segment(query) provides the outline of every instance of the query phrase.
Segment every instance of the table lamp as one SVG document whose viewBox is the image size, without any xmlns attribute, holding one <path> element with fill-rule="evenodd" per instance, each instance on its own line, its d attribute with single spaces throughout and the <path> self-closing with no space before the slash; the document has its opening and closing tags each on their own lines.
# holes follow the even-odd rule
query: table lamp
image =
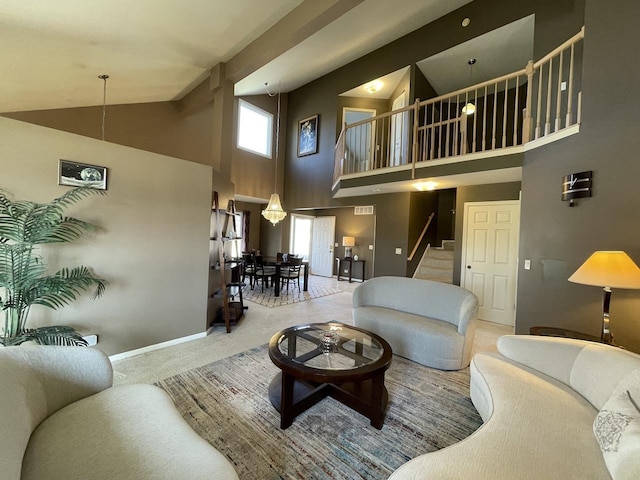
<svg viewBox="0 0 640 480">
<path fill-rule="evenodd" d="M 609 310 L 612 288 L 633 289 L 640 289 L 640 269 L 624 251 L 596 251 L 567 279 L 574 283 L 603 287 L 603 322 L 600 342 L 612 344 L 613 340 L 609 327 Z"/>
<path fill-rule="evenodd" d="M 351 258 L 352 256 L 352 247 L 355 246 L 355 237 L 349 236 L 343 236 L 342 244 L 345 248 L 345 258 Z"/>
</svg>

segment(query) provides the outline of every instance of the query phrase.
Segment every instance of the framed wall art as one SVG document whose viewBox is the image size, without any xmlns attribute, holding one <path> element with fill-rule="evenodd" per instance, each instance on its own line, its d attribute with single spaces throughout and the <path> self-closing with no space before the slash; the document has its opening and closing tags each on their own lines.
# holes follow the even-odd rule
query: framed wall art
<svg viewBox="0 0 640 480">
<path fill-rule="evenodd" d="M 298 121 L 298 157 L 300 157 L 317 153 L 318 149 L 318 114 L 306 118 Z"/>
<path fill-rule="evenodd" d="M 107 190 L 107 168 L 105 167 L 75 162 L 74 161 L 59 159 L 59 179 L 58 184 L 60 185 L 89 187 L 103 190 Z"/>
</svg>

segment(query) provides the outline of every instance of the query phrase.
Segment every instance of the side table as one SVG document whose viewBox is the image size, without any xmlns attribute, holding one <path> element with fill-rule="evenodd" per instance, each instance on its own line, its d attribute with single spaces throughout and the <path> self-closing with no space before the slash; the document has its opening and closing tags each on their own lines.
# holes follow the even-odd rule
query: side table
<svg viewBox="0 0 640 480">
<path fill-rule="evenodd" d="M 336 258 L 337 268 L 337 280 L 340 281 L 342 276 L 348 278 L 349 284 L 354 279 L 364 282 L 365 280 L 365 260 L 354 260 L 351 258 Z"/>
</svg>

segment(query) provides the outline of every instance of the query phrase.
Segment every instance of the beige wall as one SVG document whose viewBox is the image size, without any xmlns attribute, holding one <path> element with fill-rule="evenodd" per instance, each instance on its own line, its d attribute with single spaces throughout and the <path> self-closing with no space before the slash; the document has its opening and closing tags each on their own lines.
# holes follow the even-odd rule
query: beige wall
<svg viewBox="0 0 640 480">
<path fill-rule="evenodd" d="M 108 195 L 92 197 L 69 210 L 68 214 L 91 222 L 99 227 L 95 235 L 73 244 L 52 246 L 42 251 L 51 268 L 84 264 L 111 282 L 103 298 L 93 301 L 86 295 L 72 305 L 55 312 L 40 306 L 33 309 L 30 326 L 57 324 L 71 325 L 84 333 L 99 334 L 99 347 L 109 355 L 206 331 L 209 229 L 212 169 L 207 166 L 0 117 L 0 187 L 16 198 L 46 202 L 64 193 L 68 187 L 58 186 L 58 158 L 69 159 L 108 167 Z"/>
<path fill-rule="evenodd" d="M 212 149 L 213 143 L 213 103 L 208 104 L 190 115 L 178 113 L 173 102 L 148 103 L 117 105 L 108 105 L 106 109 L 105 136 L 107 141 L 135 148 L 209 165 L 213 165 Z M 5 113 L 2 116 L 82 135 L 94 138 L 101 139 L 102 106 Z"/>
</svg>

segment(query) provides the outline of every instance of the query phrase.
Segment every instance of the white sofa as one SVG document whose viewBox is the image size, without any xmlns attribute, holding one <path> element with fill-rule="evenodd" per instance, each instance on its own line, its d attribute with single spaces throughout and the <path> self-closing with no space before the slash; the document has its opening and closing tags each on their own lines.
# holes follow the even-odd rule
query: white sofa
<svg viewBox="0 0 640 480">
<path fill-rule="evenodd" d="M 626 392 L 640 404 L 640 356 L 615 347 L 583 341 L 548 337 L 518 336 L 504 336 L 497 341 L 500 354 L 476 354 L 471 362 L 471 397 L 484 422 L 483 426 L 468 438 L 450 447 L 414 458 L 395 471 L 389 480 L 445 479 L 490 480 L 640 480 L 640 412 L 635 408 Z M 619 422 L 616 429 L 616 417 L 630 420 L 626 426 Z"/>
<path fill-rule="evenodd" d="M 353 294 L 353 321 L 355 326 L 368 330 L 381 336 L 391 345 L 393 353 L 429 367 L 445 370 L 456 370 L 465 368 L 469 365 L 473 340 L 475 333 L 478 308 L 478 299 L 473 293 L 454 285 L 425 280 L 400 277 L 383 276 L 370 279 L 357 287 Z"/>
<path fill-rule="evenodd" d="M 5 480 L 86 480 L 173 479 L 211 480 L 237 480 L 237 475 L 225 457 L 194 432 L 178 413 L 170 397 L 159 388 L 149 385 L 125 385 L 112 387 L 112 370 L 110 361 L 102 352 L 90 348 L 51 346 L 25 346 L 0 348 L 0 479 Z"/>
</svg>

